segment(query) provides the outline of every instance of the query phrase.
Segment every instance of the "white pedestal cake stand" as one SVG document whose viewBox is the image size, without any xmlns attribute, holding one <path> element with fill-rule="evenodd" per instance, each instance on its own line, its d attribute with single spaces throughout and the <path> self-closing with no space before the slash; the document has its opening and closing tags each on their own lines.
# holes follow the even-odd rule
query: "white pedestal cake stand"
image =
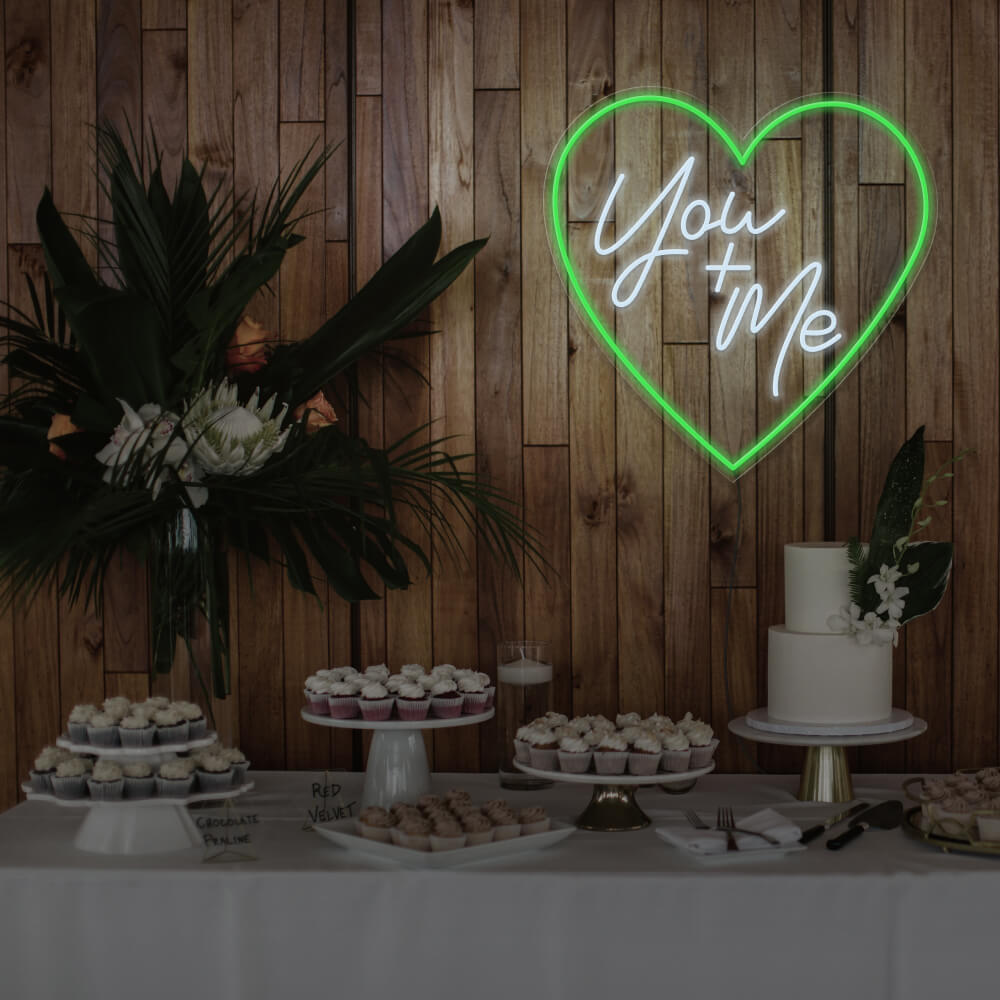
<svg viewBox="0 0 1000 1000">
<path fill-rule="evenodd" d="M 133 855 L 169 852 L 202 846 L 203 840 L 188 812 L 187 805 L 200 802 L 223 801 L 240 796 L 253 789 L 253 782 L 246 782 L 240 786 L 222 791 L 196 793 L 183 797 L 154 797 L 131 800 L 96 801 L 88 798 L 74 799 L 60 798 L 51 794 L 33 791 L 28 783 L 22 786 L 29 800 L 45 801 L 66 808 L 86 808 L 88 812 L 74 839 L 74 846 L 85 852 L 120 855 Z"/>
<path fill-rule="evenodd" d="M 890 731 L 844 734 L 838 735 L 832 731 L 816 735 L 771 731 L 760 728 L 760 720 L 768 721 L 758 708 L 754 713 L 758 722 L 756 726 L 748 724 L 746 715 L 729 721 L 728 729 L 737 736 L 751 741 L 775 745 L 805 747 L 807 752 L 801 775 L 797 798 L 803 801 L 846 802 L 854 798 L 851 776 L 846 757 L 846 748 L 890 744 L 905 741 L 921 735 L 929 728 L 924 720 L 914 717 L 908 726 Z M 896 709 L 893 714 L 903 711 Z M 828 727 L 833 730 L 839 727 Z"/>
<path fill-rule="evenodd" d="M 715 770 L 714 762 L 705 767 L 681 772 L 658 772 L 650 776 L 620 775 L 606 775 L 589 772 L 581 774 L 536 769 L 515 759 L 514 765 L 524 773 L 553 781 L 594 786 L 591 801 L 575 822 L 578 828 L 603 832 L 617 832 L 639 830 L 649 825 L 651 821 L 635 801 L 635 792 L 638 787 L 686 783 L 692 787 L 696 779 Z"/>
<path fill-rule="evenodd" d="M 430 774 L 421 731 L 460 727 L 482 723 L 495 716 L 494 709 L 475 714 L 465 714 L 449 719 L 429 717 L 422 721 L 407 721 L 395 719 L 382 722 L 370 722 L 361 718 L 337 719 L 312 713 L 306 708 L 302 708 L 301 717 L 311 724 L 335 728 L 373 731 L 373 738 L 369 751 L 361 803 L 362 808 L 372 805 L 388 808 L 395 801 L 412 801 L 430 791 Z"/>
</svg>

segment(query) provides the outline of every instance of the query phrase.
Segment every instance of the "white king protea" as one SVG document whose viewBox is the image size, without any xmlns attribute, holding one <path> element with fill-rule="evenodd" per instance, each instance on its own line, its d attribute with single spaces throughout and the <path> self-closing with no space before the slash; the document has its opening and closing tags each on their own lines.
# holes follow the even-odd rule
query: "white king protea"
<svg viewBox="0 0 1000 1000">
<path fill-rule="evenodd" d="M 184 433 L 200 466 L 208 473 L 226 475 L 249 475 L 258 471 L 272 455 L 283 450 L 291 427 L 280 430 L 287 412 L 287 404 L 274 416 L 275 397 L 271 397 L 263 406 L 259 406 L 259 390 L 255 390 L 247 404 L 239 404 L 237 386 L 223 379 L 217 388 L 206 387 L 191 403 L 183 419 Z"/>
</svg>

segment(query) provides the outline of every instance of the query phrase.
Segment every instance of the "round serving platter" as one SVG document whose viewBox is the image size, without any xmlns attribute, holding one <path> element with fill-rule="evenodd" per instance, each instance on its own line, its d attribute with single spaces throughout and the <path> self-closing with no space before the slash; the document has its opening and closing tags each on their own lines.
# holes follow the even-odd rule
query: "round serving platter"
<svg viewBox="0 0 1000 1000">
<path fill-rule="evenodd" d="M 810 724 L 793 722 L 772 718 L 765 707 L 751 710 L 745 717 L 747 726 L 763 732 L 812 737 L 835 737 L 868 736 L 892 733 L 907 729 L 914 723 L 914 716 L 904 709 L 893 709 L 889 717 L 883 719 L 853 724 L 837 723 Z"/>
<path fill-rule="evenodd" d="M 198 739 L 175 743 L 157 744 L 147 747 L 103 746 L 73 742 L 65 733 L 56 740 L 57 746 L 75 753 L 105 758 L 111 760 L 117 760 L 122 758 L 149 760 L 153 758 L 180 753 L 209 746 L 216 742 L 218 735 L 214 732 L 210 732 Z"/>
<path fill-rule="evenodd" d="M 85 807 L 94 808 L 104 808 L 179 807 L 201 802 L 216 801 L 235 798 L 254 789 L 254 782 L 250 781 L 230 789 L 211 792 L 200 792 L 181 797 L 161 796 L 153 796 L 135 799 L 124 798 L 115 800 L 96 800 L 86 797 L 77 799 L 61 798 L 53 794 L 33 791 L 28 783 L 23 783 L 21 787 L 29 800 L 48 802 L 62 807 L 75 808 Z"/>
<path fill-rule="evenodd" d="M 929 832 L 925 827 L 925 822 L 920 806 L 909 809 L 905 814 L 902 825 L 905 832 L 911 836 L 946 853 L 957 852 L 1000 857 L 1000 842 L 971 841 Z"/>
<path fill-rule="evenodd" d="M 591 801 L 576 820 L 577 828 L 603 832 L 618 832 L 642 829 L 652 822 L 635 801 L 636 788 L 658 785 L 667 788 L 672 785 L 683 785 L 685 790 L 691 789 L 698 778 L 715 770 L 714 761 L 705 767 L 681 772 L 658 772 L 650 776 L 623 775 L 603 775 L 592 772 L 577 774 L 539 769 L 515 760 L 514 765 L 521 771 L 532 776 L 559 782 L 594 786 Z"/>
<path fill-rule="evenodd" d="M 410 721 L 395 719 L 377 722 L 364 720 L 363 718 L 335 719 L 329 716 L 314 714 L 304 707 L 301 711 L 302 718 L 311 723 L 316 725 L 347 729 L 368 730 L 379 732 L 402 732 L 414 730 L 423 730 L 444 729 L 480 723 L 494 717 L 495 712 L 492 708 L 480 713 L 460 715 L 454 718 L 445 719 L 429 717 L 419 721 Z"/>
</svg>

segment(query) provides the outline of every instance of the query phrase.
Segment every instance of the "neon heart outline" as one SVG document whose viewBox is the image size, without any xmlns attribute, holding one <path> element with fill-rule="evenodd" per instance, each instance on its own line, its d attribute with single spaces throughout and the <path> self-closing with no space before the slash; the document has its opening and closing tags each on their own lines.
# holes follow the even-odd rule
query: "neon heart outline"
<svg viewBox="0 0 1000 1000">
<path fill-rule="evenodd" d="M 631 376 L 642 395 L 693 444 L 734 480 L 747 471 L 771 448 L 775 447 L 828 395 L 834 391 L 860 359 L 863 347 L 872 345 L 884 326 L 888 312 L 905 294 L 905 286 L 929 246 L 933 216 L 929 170 L 904 132 L 884 112 L 848 98 L 808 98 L 782 107 L 748 133 L 749 142 L 743 150 L 719 121 L 685 96 L 664 92 L 644 92 L 611 99 L 583 114 L 552 155 L 546 179 L 549 209 L 546 221 L 554 258 L 561 267 L 578 309 L 590 320 L 591 328 Z M 733 460 L 696 427 L 648 380 L 611 335 L 589 301 L 570 259 L 566 236 L 569 219 L 561 220 L 561 190 L 570 153 L 588 131 L 604 118 L 623 107 L 646 103 L 670 104 L 702 121 L 724 144 L 740 168 L 745 167 L 763 140 L 787 121 L 808 113 L 844 111 L 874 120 L 891 135 L 907 157 L 919 183 L 921 203 L 920 225 L 903 267 L 860 334 L 826 375 L 786 414 Z"/>
</svg>

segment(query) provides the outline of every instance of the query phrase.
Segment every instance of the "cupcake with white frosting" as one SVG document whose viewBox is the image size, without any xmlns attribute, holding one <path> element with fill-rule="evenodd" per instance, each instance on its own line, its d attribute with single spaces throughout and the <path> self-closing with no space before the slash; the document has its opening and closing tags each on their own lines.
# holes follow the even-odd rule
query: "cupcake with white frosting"
<svg viewBox="0 0 1000 1000">
<path fill-rule="evenodd" d="M 432 851 L 443 851 L 459 849 L 466 845 L 466 834 L 461 824 L 453 818 L 446 816 L 436 820 L 430 833 L 430 845 Z"/>
<path fill-rule="evenodd" d="M 530 764 L 533 768 L 552 771 L 557 769 L 559 743 L 552 730 L 543 724 L 536 724 L 529 727 L 528 735 Z"/>
<path fill-rule="evenodd" d="M 233 788 L 234 780 L 234 772 L 231 764 L 226 758 L 219 754 L 203 754 L 198 759 L 196 773 L 199 792 L 213 792 L 228 791 Z"/>
<path fill-rule="evenodd" d="M 476 846 L 491 842 L 494 837 L 494 828 L 491 820 L 480 811 L 476 810 L 460 816 L 460 822 L 466 835 L 466 846 Z"/>
<path fill-rule="evenodd" d="M 396 696 L 399 690 L 404 684 L 409 683 L 409 680 L 401 674 L 391 674 L 383 683 L 386 688 L 391 695 Z"/>
<path fill-rule="evenodd" d="M 97 801 L 114 801 L 122 798 L 124 790 L 124 779 L 121 766 L 113 761 L 100 759 L 94 767 L 87 781 L 87 786 L 91 799 Z"/>
<path fill-rule="evenodd" d="M 157 737 L 159 744 L 164 745 L 184 743 L 188 740 L 189 724 L 178 709 L 171 705 L 170 707 L 156 711 L 153 716 L 153 721 L 157 728 Z"/>
<path fill-rule="evenodd" d="M 33 791 L 41 793 L 53 793 L 51 779 L 55 774 L 58 766 L 61 762 L 73 756 L 69 751 L 56 747 L 49 746 L 44 748 L 35 759 L 33 768 L 30 772 L 30 786 Z"/>
<path fill-rule="evenodd" d="M 189 762 L 181 757 L 161 763 L 155 781 L 157 794 L 162 797 L 182 798 L 188 796 L 193 789 L 196 780 L 193 772 L 194 762 Z"/>
<path fill-rule="evenodd" d="M 400 674 L 404 677 L 410 680 L 414 680 L 424 675 L 425 671 L 422 665 L 418 663 L 409 663 L 403 665 L 400 669 Z"/>
<path fill-rule="evenodd" d="M 119 736 L 122 747 L 135 748 L 148 747 L 153 745 L 156 735 L 156 727 L 148 716 L 144 712 L 126 715 L 119 723 Z"/>
<path fill-rule="evenodd" d="M 125 799 L 140 799 L 152 797 L 155 790 L 155 780 L 151 765 L 145 761 L 133 761 L 122 765 Z"/>
<path fill-rule="evenodd" d="M 486 711 L 487 696 L 486 689 L 478 674 L 470 671 L 468 675 L 461 677 L 457 683 L 458 691 L 463 695 L 462 710 L 463 714 L 480 714 Z"/>
<path fill-rule="evenodd" d="M 174 708 L 181 713 L 182 718 L 188 722 L 188 731 L 187 740 L 192 741 L 203 739 L 207 732 L 207 721 L 201 707 L 195 703 L 184 701 L 178 701 L 173 703 Z"/>
<path fill-rule="evenodd" d="M 250 767 L 250 763 L 241 750 L 236 747 L 222 749 L 218 751 L 220 755 L 231 764 L 234 772 L 234 786 L 239 787 L 245 782 L 247 773 Z"/>
<path fill-rule="evenodd" d="M 328 714 L 335 719 L 348 719 L 355 718 L 358 714 L 358 690 L 355 684 L 346 678 L 330 683 L 328 698 Z"/>
<path fill-rule="evenodd" d="M 431 676 L 438 678 L 442 678 L 454 679 L 457 669 L 454 665 L 447 663 L 443 663 L 433 666 L 431 672 Z"/>
<path fill-rule="evenodd" d="M 630 712 L 628 713 L 619 713 L 616 717 L 615 723 L 617 728 L 622 729 L 631 726 L 637 726 L 642 720 L 638 712 Z"/>
<path fill-rule="evenodd" d="M 391 838 L 391 831 L 397 822 L 396 817 L 391 813 L 383 808 L 375 806 L 371 806 L 361 810 L 358 819 L 358 828 L 362 837 L 376 841 L 388 843 Z"/>
<path fill-rule="evenodd" d="M 557 754 L 560 771 L 577 774 L 586 773 L 589 769 L 593 754 L 589 743 L 579 735 L 569 735 L 560 739 Z"/>
<path fill-rule="evenodd" d="M 518 815 L 522 835 L 529 835 L 544 832 L 550 830 L 551 822 L 544 808 L 540 806 L 530 806 L 522 809 Z"/>
<path fill-rule="evenodd" d="M 72 756 L 57 765 L 55 772 L 50 779 L 53 794 L 60 798 L 75 799 L 85 798 L 87 789 L 86 780 L 90 770 L 85 760 L 78 756 Z"/>
<path fill-rule="evenodd" d="M 105 714 L 109 715 L 117 722 L 129 714 L 131 707 L 131 701 L 127 698 L 119 696 L 106 698 L 103 703 L 102 710 Z"/>
<path fill-rule="evenodd" d="M 669 732 L 662 732 L 659 738 L 662 745 L 661 762 L 663 770 L 674 773 L 684 772 L 690 769 L 691 751 L 689 741 L 686 735 L 677 728 Z"/>
<path fill-rule="evenodd" d="M 371 722 L 380 722 L 389 720 L 395 700 L 383 683 L 373 680 L 362 688 L 358 697 L 358 707 L 364 720 Z"/>
<path fill-rule="evenodd" d="M 314 714 L 328 716 L 330 712 L 329 707 L 329 696 L 332 679 L 322 677 L 317 674 L 307 677 L 304 686 L 304 693 L 309 711 Z"/>
<path fill-rule="evenodd" d="M 390 668 L 384 663 L 367 666 L 364 672 L 365 680 L 376 681 L 384 684 L 390 675 Z"/>
<path fill-rule="evenodd" d="M 520 763 L 530 764 L 530 743 L 528 738 L 531 730 L 531 725 L 525 725 L 518 728 L 515 734 L 514 742 L 515 760 L 522 762 Z"/>
<path fill-rule="evenodd" d="M 715 750 L 719 744 L 719 740 L 714 738 L 713 728 L 706 723 L 698 720 L 688 725 L 683 731 L 688 739 L 691 746 L 691 760 L 690 765 L 692 769 L 706 767 L 711 763 Z"/>
<path fill-rule="evenodd" d="M 628 772 L 633 775 L 640 776 L 649 776 L 654 774 L 659 770 L 662 752 L 662 747 L 659 739 L 653 734 L 646 732 L 641 732 L 632 740 L 628 761 Z"/>
<path fill-rule="evenodd" d="M 409 814 L 399 819 L 397 825 L 392 828 L 392 839 L 397 845 L 417 850 L 427 851 L 431 850 L 430 837 L 432 826 L 430 821 L 418 815 Z"/>
<path fill-rule="evenodd" d="M 421 684 L 412 679 L 408 679 L 405 683 L 401 685 L 396 695 L 396 709 L 400 719 L 406 721 L 422 721 L 426 719 L 431 703 L 429 692 L 425 691 Z"/>
<path fill-rule="evenodd" d="M 80 744 L 85 744 L 89 742 L 88 725 L 91 718 L 98 713 L 97 707 L 91 704 L 78 704 L 72 710 L 68 719 L 68 734 L 71 741 Z"/>
<path fill-rule="evenodd" d="M 499 841 L 517 838 L 521 833 L 521 825 L 517 815 L 508 807 L 491 810 L 488 815 L 493 824 L 494 830 L 494 840 Z"/>
<path fill-rule="evenodd" d="M 624 773 L 629 759 L 629 745 L 627 740 L 618 733 L 613 731 L 605 733 L 594 751 L 594 761 L 595 769 L 598 774 L 611 775 L 619 775 Z"/>
<path fill-rule="evenodd" d="M 457 683 L 450 677 L 439 674 L 437 680 L 430 689 L 432 713 L 438 718 L 445 719 L 457 718 L 462 714 L 463 696 L 459 691 Z"/>
<path fill-rule="evenodd" d="M 88 742 L 92 745 L 100 747 L 111 747 L 119 745 L 119 732 L 117 720 L 110 714 L 104 712 L 100 712 L 91 716 L 87 726 Z"/>
</svg>

